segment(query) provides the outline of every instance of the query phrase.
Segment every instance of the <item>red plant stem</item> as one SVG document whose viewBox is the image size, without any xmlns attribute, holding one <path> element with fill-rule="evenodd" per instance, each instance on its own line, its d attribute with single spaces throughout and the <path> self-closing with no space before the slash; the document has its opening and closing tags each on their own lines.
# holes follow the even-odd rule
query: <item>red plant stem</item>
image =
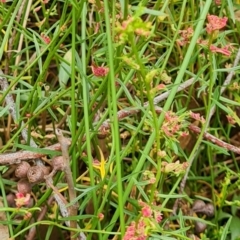
<svg viewBox="0 0 240 240">
<path fill-rule="evenodd" d="M 238 154 L 240 154 L 240 148 L 237 147 L 233 145 L 227 143 L 210 134 L 206 132 L 203 134 L 204 138 L 221 147 L 230 151 L 234 152 Z M 198 127 L 192 124 L 191 124 L 187 127 L 191 130 L 196 133 L 200 133 L 201 131 L 202 130 Z"/>
</svg>

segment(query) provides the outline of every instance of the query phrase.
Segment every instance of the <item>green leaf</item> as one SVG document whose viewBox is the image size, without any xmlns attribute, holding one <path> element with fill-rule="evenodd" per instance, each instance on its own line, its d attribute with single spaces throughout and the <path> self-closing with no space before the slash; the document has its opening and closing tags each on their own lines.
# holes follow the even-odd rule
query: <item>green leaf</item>
<svg viewBox="0 0 240 240">
<path fill-rule="evenodd" d="M 229 232 L 231 233 L 231 240 L 239 240 L 240 238 L 240 227 L 239 229 L 240 223 L 240 218 L 239 218 L 235 216 L 234 215 L 231 219 L 230 217 L 225 227 L 224 228 L 224 233 L 226 230 L 227 232 L 229 227 Z M 223 238 L 222 236 L 221 240 L 227 238 Z"/>
<path fill-rule="evenodd" d="M 180 198 L 186 198 L 187 196 L 188 195 L 180 194 L 157 194 L 158 197 L 163 198 L 175 198 L 173 199 Z"/>
<path fill-rule="evenodd" d="M 176 142 L 170 140 L 169 143 L 170 148 L 173 150 L 176 155 L 180 154 L 178 152 L 178 146 Z"/>
<path fill-rule="evenodd" d="M 228 220 L 227 224 L 225 226 L 223 231 L 221 235 L 221 240 L 224 240 L 228 238 L 226 238 L 228 234 L 228 230 L 232 221 L 232 217 L 231 216 Z M 236 228 L 239 229 L 239 227 Z M 233 238 L 231 239 L 233 240 Z"/>
<path fill-rule="evenodd" d="M 4 107 L 0 107 L 0 117 L 2 117 L 8 113 L 8 108 L 9 108 L 7 105 L 6 107 L 2 108 Z"/>
<path fill-rule="evenodd" d="M 145 14 L 147 14 L 155 16 L 165 17 L 169 16 L 168 15 L 161 11 L 151 9 L 144 7 L 139 7 L 139 6 L 137 7 L 133 6 L 132 9 L 135 10 L 136 10 L 142 14 L 140 15 Z M 137 16 L 139 14 L 138 12 Z"/>
<path fill-rule="evenodd" d="M 42 154 L 46 155 L 50 155 L 54 156 L 61 155 L 61 152 L 48 149 L 41 148 L 37 148 L 31 147 L 27 145 L 19 144 L 14 144 L 14 147 L 29 151 Z"/>
<path fill-rule="evenodd" d="M 101 148 L 98 146 L 96 147 L 98 147 L 101 158 L 100 163 L 100 171 L 101 179 L 103 180 L 105 176 L 106 172 L 105 171 L 105 163 L 106 161 L 102 152 Z"/>
<path fill-rule="evenodd" d="M 219 212 L 217 220 L 220 221 L 227 218 L 230 218 L 232 215 L 221 210 L 219 210 Z"/>
<path fill-rule="evenodd" d="M 240 103 L 239 103 L 235 101 L 233 101 L 227 98 L 220 96 L 219 100 L 226 103 L 230 104 L 234 106 L 240 106 Z"/>
<path fill-rule="evenodd" d="M 231 211 L 233 215 L 237 215 L 236 214 L 239 208 L 239 205 L 237 204 L 240 200 L 240 195 L 238 195 L 235 193 L 232 200 L 233 205 L 231 207 Z"/>
<path fill-rule="evenodd" d="M 72 48 L 65 53 L 65 54 L 63 58 L 63 61 L 61 61 L 59 72 L 59 76 L 58 74 L 60 86 L 63 88 L 65 88 L 69 79 L 71 75 L 71 71 L 72 57 Z"/>
<path fill-rule="evenodd" d="M 230 14 L 232 20 L 235 25 L 235 16 L 234 12 L 233 1 L 231 0 L 227 0 L 228 4 L 228 10 Z"/>
<path fill-rule="evenodd" d="M 229 114 L 231 114 L 230 110 L 222 104 L 215 99 L 212 99 L 213 102 L 220 108 L 224 111 Z"/>
<path fill-rule="evenodd" d="M 41 54 L 41 52 L 40 47 L 35 34 L 33 34 L 33 40 L 34 42 L 37 55 L 38 56 L 42 55 Z M 39 58 L 38 59 L 38 64 L 40 72 L 41 74 L 42 70 L 42 66 L 43 68 L 42 61 L 41 57 Z"/>
</svg>

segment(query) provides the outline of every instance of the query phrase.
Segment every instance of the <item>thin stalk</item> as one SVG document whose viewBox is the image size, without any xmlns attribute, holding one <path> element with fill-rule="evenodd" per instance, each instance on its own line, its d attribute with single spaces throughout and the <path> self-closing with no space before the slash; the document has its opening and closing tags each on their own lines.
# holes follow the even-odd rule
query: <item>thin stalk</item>
<svg viewBox="0 0 240 240">
<path fill-rule="evenodd" d="M 4 206 L 7 207 L 8 205 L 6 194 L 4 185 L 2 177 L 0 175 L 0 187 L 2 194 Z M 10 232 L 10 237 L 12 237 L 14 235 L 13 228 L 12 229 L 13 225 L 11 224 L 8 224 L 9 234 Z M 6 211 L 6 214 L 7 220 L 9 223 L 11 222 L 11 218 L 8 211 Z M 1 220 L 3 220 L 2 218 Z"/>
<path fill-rule="evenodd" d="M 73 8 L 72 11 L 72 40 L 71 44 L 72 48 L 72 52 L 71 71 L 71 132 L 73 136 L 76 132 L 76 127 L 77 119 L 75 103 L 75 84 L 76 76 L 75 65 L 76 57 L 75 59 L 76 51 L 76 29 L 77 15 L 77 11 L 74 5 L 71 7 Z M 73 147 L 71 150 L 72 150 L 71 154 L 72 158 L 72 170 L 74 183 L 77 177 L 77 167 L 76 152 L 76 148 Z"/>
<path fill-rule="evenodd" d="M 128 13 L 129 0 L 125 0 L 123 1 L 124 7 L 124 19 L 127 19 Z"/>
<path fill-rule="evenodd" d="M 86 43 L 84 40 L 81 45 L 82 60 L 83 68 L 82 82 L 83 90 L 83 98 L 84 116 L 84 120 L 86 139 L 86 143 L 87 153 L 88 165 L 90 177 L 90 185 L 93 186 L 95 185 L 95 176 L 93 167 L 93 163 L 91 145 L 91 141 L 92 135 L 90 131 L 90 120 L 89 115 L 90 117 L 89 106 L 89 89 L 88 80 L 86 76 Z M 81 35 L 82 39 L 86 39 L 86 20 L 87 10 L 86 3 L 84 3 L 82 13 L 82 20 Z M 96 192 L 94 190 L 92 193 L 93 205 L 95 214 L 98 208 Z"/>
<path fill-rule="evenodd" d="M 109 16 L 110 10 L 109 12 L 108 1 L 104 0 L 104 11 L 106 26 L 107 37 L 108 49 L 108 61 L 110 70 L 109 75 L 109 81 L 111 92 L 111 96 L 112 104 L 110 105 L 112 109 L 111 110 L 112 114 L 110 116 L 112 119 L 113 124 L 112 125 L 114 143 L 113 147 L 115 151 L 116 160 L 117 174 L 117 187 L 119 196 L 118 201 L 119 206 L 120 226 L 121 235 L 123 236 L 125 231 L 125 225 L 124 216 L 123 205 L 124 207 L 122 195 L 123 191 L 122 182 L 122 170 L 120 154 L 120 144 L 119 127 L 117 115 L 117 99 L 115 82 L 114 63 L 114 56 L 113 45 L 112 41 L 111 28 Z M 115 6 L 115 1 L 113 1 L 113 6 Z M 108 94 L 110 94 L 110 91 L 108 91 Z"/>
<path fill-rule="evenodd" d="M 64 161 L 63 166 L 63 170 L 65 174 L 67 185 L 68 183 L 69 201 L 72 202 L 76 199 L 76 192 L 74 188 L 75 181 L 74 183 L 73 177 L 70 166 L 70 159 L 68 151 L 68 149 L 71 143 L 68 139 L 64 137 L 61 130 L 57 128 L 56 133 L 57 137 L 59 142 L 61 146 L 62 156 Z M 68 213 L 69 211 L 69 216 L 72 217 L 77 216 L 78 204 L 79 203 L 76 203 L 69 207 Z M 70 227 L 73 228 L 77 228 L 77 222 L 73 220 L 74 221 L 70 221 Z M 71 236 L 73 239 L 77 239 L 74 236 L 74 232 L 71 232 Z M 56 190 L 55 194 L 57 194 L 58 193 Z M 59 195 L 61 199 L 61 195 L 59 194 Z"/>
</svg>

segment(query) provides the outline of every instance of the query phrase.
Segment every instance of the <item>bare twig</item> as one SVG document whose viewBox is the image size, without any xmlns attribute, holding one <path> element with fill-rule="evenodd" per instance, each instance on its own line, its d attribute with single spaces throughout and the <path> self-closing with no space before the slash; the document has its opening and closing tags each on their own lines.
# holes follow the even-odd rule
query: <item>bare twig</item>
<svg viewBox="0 0 240 240">
<path fill-rule="evenodd" d="M 19 151 L 19 152 L 3 154 L 0 154 L 0 165 L 10 165 L 19 163 L 24 160 L 27 161 L 27 160 L 31 160 L 45 156 L 45 154 L 37 153 L 29 151 Z M 206 139 L 214 143 L 219 146 L 224 148 L 230 151 L 232 151 L 238 154 L 240 154 L 240 148 L 237 147 L 231 144 L 229 144 L 219 139 L 208 133 L 205 133 L 204 136 Z M 52 145 L 45 148 L 42 149 L 44 150 L 53 150 L 57 151 L 61 149 L 61 147 L 59 143 Z M 200 133 L 201 129 L 192 124 L 189 124 L 189 129 L 197 133 Z M 161 108 L 157 107 L 155 108 L 156 112 L 159 113 L 161 112 Z M 70 139 L 67 140 L 71 141 Z"/>
<path fill-rule="evenodd" d="M 194 78 L 193 78 L 186 80 L 186 81 L 179 85 L 178 90 L 177 88 L 177 92 L 181 91 L 185 89 L 191 85 L 193 84 L 196 79 Z M 154 98 L 153 101 L 154 105 L 156 105 L 160 102 L 166 99 L 169 95 L 171 91 L 171 90 L 168 91 Z M 149 104 L 149 102 L 146 102 L 144 105 L 144 107 L 147 107 Z"/>
<path fill-rule="evenodd" d="M 70 166 L 70 161 L 68 151 L 69 145 L 70 147 L 71 142 L 69 139 L 64 137 L 60 129 L 57 129 L 56 132 L 57 137 L 60 144 L 63 157 L 65 165 L 63 170 L 66 176 L 66 178 L 69 188 L 68 187 L 69 191 L 70 202 L 76 199 L 76 193 L 74 188 L 74 184 L 72 176 L 72 174 Z"/>
<path fill-rule="evenodd" d="M 117 116 L 118 116 L 118 120 L 121 120 L 131 115 L 133 115 L 141 111 L 137 108 L 128 108 L 130 109 L 125 109 L 118 111 Z M 156 105 L 160 102 L 164 100 L 169 96 L 170 92 L 170 90 L 154 98 L 153 101 L 154 105 Z M 195 78 L 191 78 L 183 83 L 178 87 L 177 92 L 181 91 L 193 84 Z M 100 132 L 103 133 L 110 128 L 110 119 L 106 119 L 102 124 L 99 129 Z M 149 106 L 149 102 L 145 102 L 144 105 L 145 108 Z"/>
<path fill-rule="evenodd" d="M 46 182 L 47 186 L 51 188 L 53 191 L 53 196 L 59 207 L 61 214 L 64 217 L 75 216 L 78 214 L 75 212 L 71 212 L 72 210 L 70 207 L 69 212 L 66 207 L 66 206 L 68 203 L 66 200 L 58 190 L 53 184 L 52 178 L 51 174 L 46 177 Z M 65 221 L 65 224 L 69 227 L 79 228 L 76 221 L 70 221 Z M 80 240 L 86 240 L 86 237 L 84 233 L 82 232 L 80 232 L 78 238 Z M 75 214 L 76 215 L 71 215 L 71 214 Z M 74 224 L 73 222 L 74 222 L 76 223 Z M 73 236 L 73 233 L 72 234 Z"/>
<path fill-rule="evenodd" d="M 8 165 L 15 164 L 19 163 L 24 160 L 34 160 L 34 159 L 43 157 L 47 154 L 38 153 L 30 151 L 19 151 L 17 152 L 4 154 L 0 154 L 0 165 Z M 43 149 L 49 150 L 53 150 L 57 151 L 61 149 L 61 147 L 59 143 L 55 144 L 45 148 Z"/>
<path fill-rule="evenodd" d="M 66 200 L 61 194 L 58 190 L 53 184 L 52 178 L 47 177 L 46 179 L 46 183 L 48 187 L 49 187 L 53 190 L 54 194 L 54 198 L 57 194 L 59 201 L 56 202 L 61 203 L 58 205 L 63 206 L 59 208 L 62 209 L 66 209 L 65 206 L 66 204 L 67 206 L 68 202 Z M 67 217 L 68 216 L 67 211 L 63 211 L 63 212 L 62 216 L 65 217 Z"/>
<path fill-rule="evenodd" d="M 48 205 L 52 205 L 51 204 L 54 198 L 57 203 L 60 209 L 62 217 L 69 217 L 68 212 L 65 206 L 66 202 L 66 200 L 62 197 L 64 196 L 59 196 L 59 194 L 55 194 L 49 198 L 48 201 Z M 32 227 L 29 232 L 26 238 L 26 240 L 32 240 L 35 238 L 36 232 L 36 227 Z M 42 209 L 37 219 L 38 222 L 42 220 L 45 216 L 47 209 L 48 209 L 46 205 L 42 208 Z M 79 239 L 82 240 L 86 240 L 86 237 L 84 233 L 82 232 L 80 232 L 79 235 Z M 69 228 L 70 226 L 69 221 L 66 221 L 65 223 Z M 54 186 L 50 183 L 51 186 L 51 187 Z M 49 184 L 49 181 L 48 182 Z M 58 190 L 57 191 L 58 193 Z"/>
<path fill-rule="evenodd" d="M 221 147 L 227 150 L 234 152 L 238 154 L 240 154 L 240 148 L 237 147 L 233 145 L 227 143 L 212 135 L 206 132 L 205 132 L 203 136 L 204 136 L 204 138 Z M 202 130 L 198 127 L 192 124 L 188 125 L 189 129 L 196 133 L 200 133 L 201 131 Z"/>
<path fill-rule="evenodd" d="M 71 143 L 68 139 L 64 137 L 60 129 L 57 129 L 56 132 L 57 137 L 59 142 L 60 143 L 63 157 L 64 163 L 63 171 L 64 171 L 66 179 L 68 186 L 69 196 L 69 200 L 70 202 L 74 202 L 76 198 L 76 192 L 74 188 L 74 184 L 72 176 L 72 174 L 70 166 L 70 161 L 68 151 L 68 149 Z M 69 207 L 69 213 L 70 217 L 72 216 L 76 216 L 77 214 L 78 205 L 77 203 Z M 73 220 L 71 221 L 70 222 L 70 227 L 76 229 L 77 227 L 77 222 Z M 71 235 L 73 239 L 75 239 L 74 235 L 76 234 L 73 232 L 71 232 Z"/>
</svg>

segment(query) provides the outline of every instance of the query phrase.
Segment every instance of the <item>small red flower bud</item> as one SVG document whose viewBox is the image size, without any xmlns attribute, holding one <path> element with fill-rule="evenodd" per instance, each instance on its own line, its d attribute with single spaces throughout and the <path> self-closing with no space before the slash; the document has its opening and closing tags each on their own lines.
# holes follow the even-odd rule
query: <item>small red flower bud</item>
<svg viewBox="0 0 240 240">
<path fill-rule="evenodd" d="M 104 218 L 104 214 L 103 213 L 99 213 L 98 216 L 98 217 L 101 222 Z"/>
<path fill-rule="evenodd" d="M 24 216 L 24 220 L 29 220 L 32 216 L 31 212 L 27 212 Z"/>
<path fill-rule="evenodd" d="M 15 202 L 16 202 L 16 206 L 19 208 L 25 205 L 28 205 L 30 201 L 31 197 L 31 195 L 29 194 L 24 195 L 23 193 L 16 193 L 16 197 Z"/>
<path fill-rule="evenodd" d="M 227 119 L 229 124 L 234 125 L 236 123 L 235 119 L 231 116 L 230 115 L 226 115 Z"/>
<path fill-rule="evenodd" d="M 101 66 L 101 67 L 96 66 L 92 65 L 91 67 L 93 75 L 97 77 L 103 77 L 107 75 L 109 71 L 109 68 Z"/>
<path fill-rule="evenodd" d="M 49 44 L 51 41 L 50 37 L 49 37 L 43 33 L 41 35 L 43 41 L 47 44 Z"/>
</svg>

